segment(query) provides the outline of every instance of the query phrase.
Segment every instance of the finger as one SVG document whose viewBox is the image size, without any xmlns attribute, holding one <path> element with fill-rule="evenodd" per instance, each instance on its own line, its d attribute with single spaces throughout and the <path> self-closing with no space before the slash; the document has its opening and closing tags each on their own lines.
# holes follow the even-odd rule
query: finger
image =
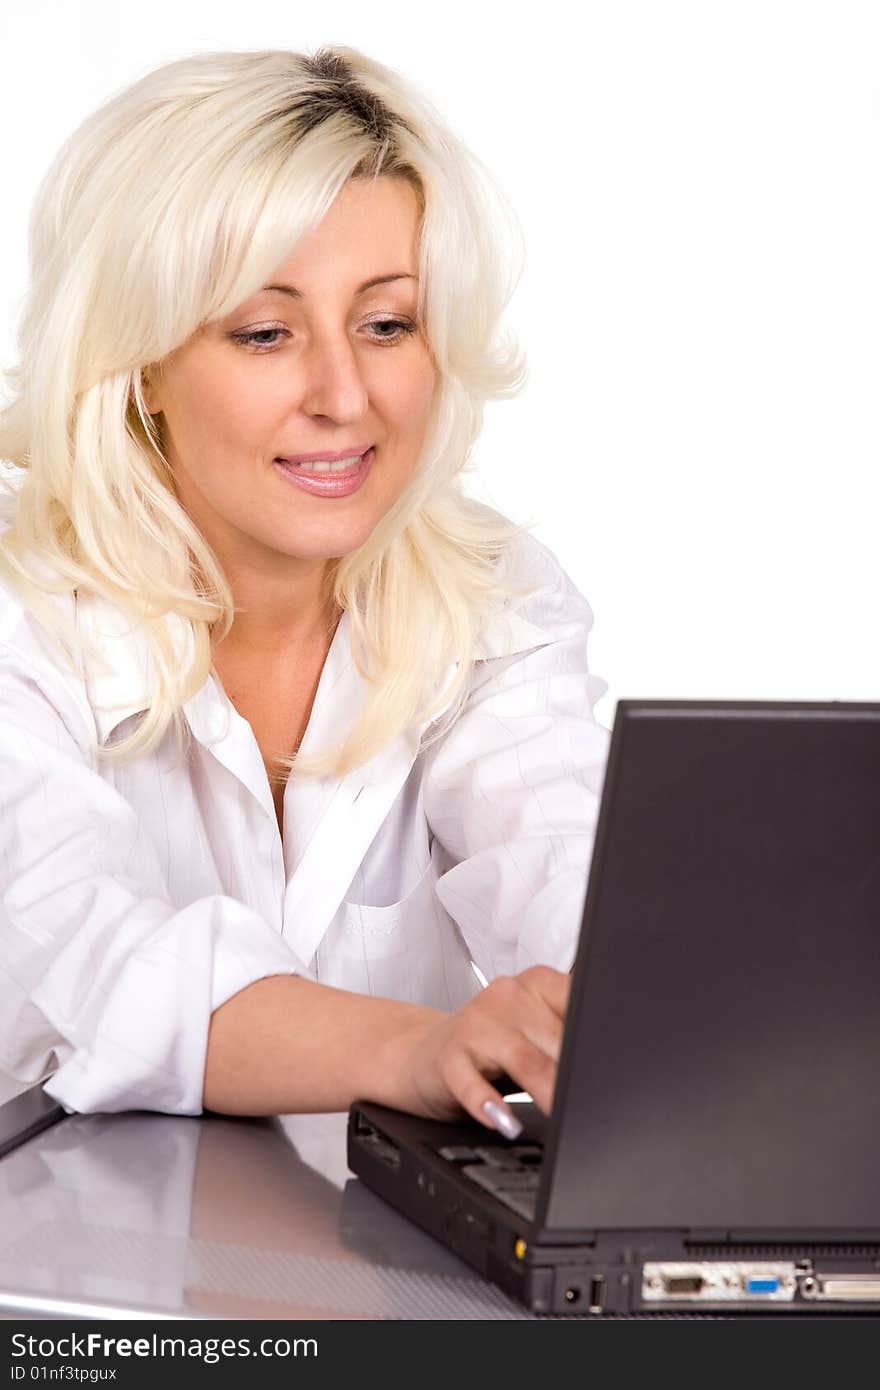
<svg viewBox="0 0 880 1390">
<path fill-rule="evenodd" d="M 473 1015 L 483 1017 L 488 1013 L 496 1021 L 504 1025 L 512 1025 L 539 1049 L 558 1063 L 562 1043 L 564 1020 L 554 1005 L 559 1003 L 560 992 L 555 982 L 549 981 L 550 1001 L 537 982 L 531 989 L 523 976 L 513 977 L 497 977 L 471 1004 Z"/>
<path fill-rule="evenodd" d="M 500 1072 L 506 1073 L 518 1087 L 528 1092 L 540 1109 L 549 1114 L 555 1084 L 556 1060 L 533 1043 L 518 1026 L 496 1018 L 486 1017 L 472 1020 L 470 1038 L 458 1048 L 455 1055 L 465 1055 L 480 1074 L 484 1087 L 487 1076 L 497 1080 Z M 495 1093 L 500 1094 L 496 1085 L 492 1087 Z M 487 1098 L 483 1095 L 481 1106 Z"/>
<path fill-rule="evenodd" d="M 561 1053 L 564 1030 L 564 1021 L 544 999 L 536 996 L 531 996 L 527 1007 L 517 1013 L 517 1022 L 523 1034 L 537 1047 L 557 1064 Z"/>
<path fill-rule="evenodd" d="M 540 1109 L 549 1115 L 551 1108 L 557 1068 L 557 1061 L 555 1057 L 533 1042 L 521 1029 L 509 1027 L 499 1031 L 493 1049 L 494 1055 L 504 1069 L 524 1091 L 528 1092 Z"/>
<path fill-rule="evenodd" d="M 502 1096 L 482 1072 L 473 1058 L 463 1051 L 455 1054 L 448 1064 L 445 1077 L 446 1084 L 466 1112 L 475 1120 L 485 1127 L 501 1133 L 508 1139 L 516 1139 L 522 1131 L 522 1125 Z"/>
<path fill-rule="evenodd" d="M 514 978 L 531 994 L 541 999 L 560 1019 L 564 1018 L 569 1002 L 571 986 L 571 974 L 561 972 L 546 966 L 534 966 L 523 971 Z"/>
</svg>

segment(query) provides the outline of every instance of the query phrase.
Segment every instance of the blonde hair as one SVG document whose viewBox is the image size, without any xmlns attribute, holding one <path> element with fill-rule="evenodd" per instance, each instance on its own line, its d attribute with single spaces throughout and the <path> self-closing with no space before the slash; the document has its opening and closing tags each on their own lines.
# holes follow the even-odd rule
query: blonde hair
<svg viewBox="0 0 880 1390">
<path fill-rule="evenodd" d="M 531 592 L 505 583 L 502 560 L 515 536 L 526 529 L 466 496 L 461 485 L 488 399 L 513 396 L 525 382 L 524 359 L 513 338 L 500 332 L 500 317 L 521 274 L 499 229 L 519 230 L 499 189 L 425 98 L 396 73 L 352 48 L 334 45 L 310 56 L 286 50 L 195 55 L 152 71 L 97 109 L 61 147 L 37 194 L 30 225 L 30 284 L 20 324 L 18 365 L 8 373 L 13 397 L 0 415 L 0 456 L 22 472 L 3 503 L 10 526 L 0 537 L 0 573 L 43 625 L 81 679 L 72 611 L 46 595 L 93 591 L 126 611 L 148 639 L 156 680 L 146 715 L 130 738 L 97 751 L 112 762 L 154 750 L 173 719 L 179 738 L 189 736 L 180 706 L 202 687 L 212 669 L 212 645 L 229 633 L 236 609 L 218 560 L 183 508 L 143 395 L 143 377 L 207 321 L 226 315 L 257 291 L 305 233 L 315 228 L 349 178 L 407 178 L 418 194 L 420 218 L 418 313 L 438 376 L 422 453 L 407 487 L 361 548 L 327 565 L 333 603 L 349 615 L 353 659 L 373 688 L 353 728 L 338 746 L 284 764 L 299 777 L 344 774 L 370 758 L 402 730 L 451 704 L 451 713 L 423 746 L 441 735 L 461 710 L 482 624 L 508 595 Z M 182 617 L 193 638 L 191 664 L 183 669 L 165 615 Z M 451 685 L 437 696 L 438 684 L 454 662 L 459 664 Z"/>
</svg>

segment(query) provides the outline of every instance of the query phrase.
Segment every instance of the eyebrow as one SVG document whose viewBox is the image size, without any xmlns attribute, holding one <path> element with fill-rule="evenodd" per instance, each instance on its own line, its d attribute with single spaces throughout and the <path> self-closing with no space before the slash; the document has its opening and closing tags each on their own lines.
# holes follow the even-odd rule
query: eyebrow
<svg viewBox="0 0 880 1390">
<path fill-rule="evenodd" d="M 406 278 L 415 280 L 419 278 L 413 274 L 400 272 L 397 272 L 375 277 L 365 282 L 358 287 L 355 293 L 360 294 L 375 286 Z M 285 284 L 272 284 L 263 287 L 260 293 L 273 292 L 283 293 L 293 298 L 303 298 L 302 292 L 294 286 Z"/>
</svg>

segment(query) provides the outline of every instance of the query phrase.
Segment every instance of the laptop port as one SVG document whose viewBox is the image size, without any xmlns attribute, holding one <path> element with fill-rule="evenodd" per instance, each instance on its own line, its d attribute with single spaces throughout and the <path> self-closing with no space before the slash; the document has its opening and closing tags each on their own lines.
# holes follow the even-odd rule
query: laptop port
<svg viewBox="0 0 880 1390">
<path fill-rule="evenodd" d="M 743 1283 L 744 1290 L 747 1294 L 760 1295 L 773 1294 L 779 1292 L 782 1283 L 778 1276 L 755 1275 L 744 1276 Z"/>
<path fill-rule="evenodd" d="M 662 1284 L 664 1292 L 671 1297 L 698 1294 L 702 1292 L 706 1282 L 702 1275 L 682 1275 L 680 1276 L 662 1276 Z"/>
<path fill-rule="evenodd" d="M 588 1309 L 590 1313 L 597 1314 L 602 1312 L 604 1289 L 604 1276 L 596 1275 L 589 1280 L 586 1290 L 579 1285 L 574 1284 L 564 1288 L 562 1296 L 566 1305 L 573 1306 L 579 1304 L 586 1299 Z"/>
<path fill-rule="evenodd" d="M 355 1132 L 358 1143 L 392 1169 L 397 1170 L 400 1166 L 400 1153 L 396 1144 L 387 1136 L 381 1133 L 360 1114 L 356 1119 L 356 1127 Z"/>
<path fill-rule="evenodd" d="M 793 1301 L 797 1287 L 794 1264 L 786 1262 L 708 1262 L 648 1262 L 643 1266 L 642 1297 L 645 1302 L 745 1302 L 756 1304 L 766 1301 Z"/>
<path fill-rule="evenodd" d="M 801 1284 L 801 1291 L 805 1298 L 818 1301 L 830 1300 L 845 1301 L 880 1301 L 880 1273 L 875 1274 L 870 1272 L 828 1273 L 816 1272 L 805 1277 Z"/>
</svg>

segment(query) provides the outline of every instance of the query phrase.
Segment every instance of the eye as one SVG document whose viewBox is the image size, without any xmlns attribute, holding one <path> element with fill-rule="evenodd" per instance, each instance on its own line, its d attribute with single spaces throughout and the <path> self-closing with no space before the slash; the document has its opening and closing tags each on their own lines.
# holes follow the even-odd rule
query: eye
<svg viewBox="0 0 880 1390">
<path fill-rule="evenodd" d="M 392 318 L 370 321 L 366 326 L 373 329 L 392 330 L 388 332 L 381 332 L 374 341 L 385 343 L 396 343 L 415 332 L 417 325 L 409 319 L 397 319 Z"/>
<path fill-rule="evenodd" d="M 267 326 L 264 327 L 233 332 L 230 336 L 238 344 L 256 349 L 257 351 L 274 349 L 278 344 L 277 340 L 280 334 L 289 335 L 284 327 Z"/>
</svg>

